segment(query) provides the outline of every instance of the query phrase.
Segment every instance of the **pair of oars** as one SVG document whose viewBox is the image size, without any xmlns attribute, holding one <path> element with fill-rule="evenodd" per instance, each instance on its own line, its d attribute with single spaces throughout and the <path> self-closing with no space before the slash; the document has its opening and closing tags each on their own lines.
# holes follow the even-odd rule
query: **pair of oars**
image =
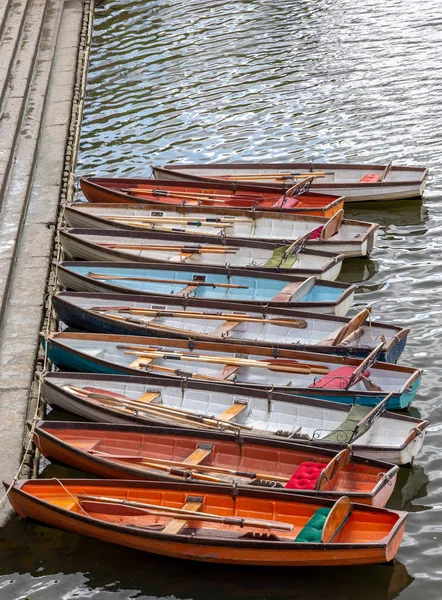
<svg viewBox="0 0 442 600">
<path fill-rule="evenodd" d="M 132 411 L 142 412 L 149 415 L 153 413 L 164 418 L 173 419 L 183 423 L 189 424 L 189 421 L 196 421 L 210 428 L 222 426 L 229 428 L 236 429 L 253 430 L 251 426 L 228 422 L 211 415 L 206 416 L 182 409 L 163 405 L 140 402 L 124 396 L 115 397 L 101 390 L 88 390 L 74 386 L 67 387 L 75 393 L 84 395 L 88 398 L 102 402 L 124 404 Z"/>
<path fill-rule="evenodd" d="M 236 254 L 240 248 L 217 246 L 189 246 L 167 245 L 141 244 L 119 243 L 96 242 L 97 245 L 103 247 L 111 249 L 145 250 L 146 251 L 165 251 L 169 252 L 173 251 L 185 254 L 202 254 L 206 253 L 211 254 Z"/>
<path fill-rule="evenodd" d="M 292 524 L 278 521 L 268 521 L 261 519 L 254 519 L 238 517 L 224 517 L 214 514 L 188 510 L 141 502 L 117 499 L 112 497 L 100 496 L 85 494 L 78 494 L 78 499 L 99 502 L 99 503 L 112 504 L 142 509 L 147 514 L 158 516 L 189 520 L 195 520 L 220 523 L 228 525 L 242 527 L 247 526 L 261 528 L 275 529 L 285 531 L 290 531 L 294 528 Z"/>
<path fill-rule="evenodd" d="M 300 319 L 278 318 L 257 318 L 251 317 L 245 314 L 225 313 L 211 314 L 188 311 L 171 311 L 139 308 L 135 307 L 123 307 L 119 306 L 111 307 L 98 307 L 100 306 L 89 309 L 93 311 L 104 312 L 111 311 L 133 314 L 137 316 L 172 317 L 191 319 L 216 320 L 217 321 L 261 323 L 275 325 L 294 327 L 303 329 L 307 327 L 307 321 Z"/>
<path fill-rule="evenodd" d="M 247 175 L 236 175 L 224 176 L 221 178 L 230 181 L 258 181 L 262 179 L 276 179 L 274 180 L 283 179 L 301 179 L 310 178 L 325 177 L 328 173 L 320 171 L 322 172 L 314 172 L 296 173 L 288 172 L 266 173 L 258 173 Z"/>
<path fill-rule="evenodd" d="M 120 221 L 124 220 L 126 222 L 154 223 L 155 224 L 159 223 L 200 226 L 209 226 L 223 228 L 228 228 L 233 227 L 236 222 L 252 222 L 251 219 L 215 219 L 206 218 L 194 219 L 189 219 L 189 217 L 156 217 L 115 215 L 109 216 L 106 215 L 106 220 L 115 221 Z"/>
<path fill-rule="evenodd" d="M 162 358 L 168 360 L 180 360 L 192 362 L 203 362 L 233 366 L 266 368 L 273 371 L 285 372 L 303 374 L 329 374 L 329 367 L 323 366 L 308 363 L 301 363 L 293 359 L 280 359 L 260 360 L 204 355 L 192 355 L 176 352 L 163 352 L 149 347 L 143 348 L 138 346 L 122 345 L 117 345 L 117 348 L 125 350 L 124 354 L 128 354 L 148 358 Z"/>
<path fill-rule="evenodd" d="M 128 193 L 135 194 L 150 195 L 156 197 L 174 197 L 186 200 L 192 200 L 200 202 L 208 201 L 216 203 L 223 203 L 227 201 L 234 200 L 256 201 L 266 199 L 260 194 L 246 194 L 242 193 L 234 194 L 229 194 L 194 192 L 183 192 L 166 190 L 143 188 L 121 188 L 121 191 Z"/>
<path fill-rule="evenodd" d="M 109 280 L 124 280 L 146 282 L 174 284 L 199 287 L 200 286 L 205 286 L 214 288 L 219 287 L 226 288 L 249 289 L 249 286 L 234 284 L 228 284 L 218 283 L 196 280 L 189 280 L 167 279 L 160 278 L 138 277 L 122 275 L 112 275 L 88 272 L 87 276 L 92 279 Z"/>
<path fill-rule="evenodd" d="M 146 460 L 151 464 L 156 463 L 160 466 L 167 468 L 187 468 L 193 475 L 194 471 L 200 471 L 210 473 L 214 473 L 249 479 L 255 479 L 273 481 L 284 483 L 288 482 L 289 478 L 270 474 L 250 472 L 224 468 L 216 466 L 206 465 L 201 464 L 197 465 L 191 465 L 185 462 L 166 459 L 153 458 L 141 456 L 128 456 L 120 455 L 116 456 L 97 450 L 88 451 L 93 454 L 99 454 L 106 458 L 106 453 L 109 457 L 124 461 L 144 464 Z"/>
</svg>

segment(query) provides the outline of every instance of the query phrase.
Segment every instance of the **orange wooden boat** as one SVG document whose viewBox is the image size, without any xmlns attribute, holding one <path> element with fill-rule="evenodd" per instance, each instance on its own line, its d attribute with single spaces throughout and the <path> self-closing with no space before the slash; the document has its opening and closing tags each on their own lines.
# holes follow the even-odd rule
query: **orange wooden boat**
<svg viewBox="0 0 442 600">
<path fill-rule="evenodd" d="M 203 183 L 184 182 L 143 178 L 101 178 L 90 177 L 80 179 L 81 189 L 89 202 L 102 203 L 139 203 L 160 204 L 169 206 L 208 206 L 265 211 L 281 211 L 303 215 L 331 217 L 343 208 L 344 198 L 328 194 L 312 193 L 308 192 L 310 180 L 302 181 L 284 191 L 272 191 L 265 187 L 257 185 L 247 185 L 234 182 L 221 182 L 208 186 Z"/>
<path fill-rule="evenodd" d="M 217 432 L 206 433 L 188 429 L 118 425 L 94 423 L 42 421 L 37 424 L 33 439 L 42 454 L 52 460 L 105 478 L 162 480 L 167 481 L 191 481 L 242 486 L 249 489 L 259 486 L 285 492 L 334 499 L 346 494 L 352 501 L 384 507 L 393 491 L 399 467 L 386 463 L 353 456 L 350 446 L 338 453 L 328 450 L 285 441 L 272 441 L 257 439 L 244 432 L 239 440 L 236 434 Z"/>
<path fill-rule="evenodd" d="M 406 513 L 351 503 L 345 495 L 336 502 L 263 490 L 245 490 L 241 488 L 198 484 L 116 480 L 45 479 L 15 481 L 8 497 L 19 516 L 32 518 L 65 530 L 141 550 L 172 557 L 218 563 L 263 566 L 330 566 L 383 563 L 391 561 L 397 553 L 405 529 Z"/>
</svg>

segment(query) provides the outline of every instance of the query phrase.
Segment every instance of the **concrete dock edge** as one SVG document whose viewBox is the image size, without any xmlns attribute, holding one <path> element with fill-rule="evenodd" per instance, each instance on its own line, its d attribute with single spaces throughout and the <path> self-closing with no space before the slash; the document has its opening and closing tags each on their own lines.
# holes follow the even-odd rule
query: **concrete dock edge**
<svg viewBox="0 0 442 600">
<path fill-rule="evenodd" d="M 0 70 L 0 114 L 8 118 L 0 118 L 0 163 L 4 168 L 1 174 L 0 205 L 0 232 L 3 249 L 0 253 L 0 333 L 0 475 L 2 479 L 30 476 L 34 458 L 27 422 L 42 414 L 42 404 L 39 395 L 39 381 L 46 364 L 39 343 L 39 332 L 51 325 L 50 299 L 56 284 L 51 266 L 58 253 L 58 245 L 55 236 L 57 222 L 62 218 L 63 206 L 73 198 L 74 174 L 81 125 L 93 20 L 93 0 L 36 0 L 32 2 L 18 2 L 15 11 L 0 11 L 0 51 L 9 49 L 8 64 L 4 66 L 4 80 Z M 0 506 L 0 527 L 11 513 L 8 502 L 4 500 Z M 16 69 L 17 86 L 25 71 L 27 79 L 19 94 L 14 91 Z M 19 34 L 24 45 L 12 39 L 13 33 Z M 16 55 L 22 46 L 27 48 L 27 54 Z M 38 34 L 34 33 L 33 25 L 39 27 Z M 10 135 L 1 137 L 2 129 Z M 23 67 L 25 58 L 30 63 Z"/>
</svg>

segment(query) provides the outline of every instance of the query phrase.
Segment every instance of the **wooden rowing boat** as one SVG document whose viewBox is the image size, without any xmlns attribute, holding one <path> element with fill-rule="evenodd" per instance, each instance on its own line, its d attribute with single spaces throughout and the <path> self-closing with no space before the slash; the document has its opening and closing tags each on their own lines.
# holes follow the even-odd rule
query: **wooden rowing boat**
<svg viewBox="0 0 442 600">
<path fill-rule="evenodd" d="M 76 373 L 50 372 L 43 377 L 42 393 L 46 402 L 83 418 L 102 423 L 173 426 L 179 430 L 190 427 L 199 431 L 215 432 L 230 431 L 240 438 L 253 435 L 271 440 L 291 440 L 307 446 L 320 446 L 339 452 L 350 443 L 357 455 L 402 465 L 412 463 L 422 446 L 428 421 L 385 411 L 385 401 L 374 409 L 319 400 L 303 396 L 291 396 L 273 391 L 241 388 L 231 383 L 220 383 L 197 380 L 178 381 L 170 378 Z M 129 404 L 134 401 L 149 401 L 181 411 L 174 416 L 170 409 L 168 415 L 152 410 L 144 411 Z M 237 404 L 247 404 L 247 410 L 232 416 L 232 409 Z M 229 422 L 218 420 L 223 413 L 231 416 Z M 213 418 L 212 423 L 203 423 L 202 418 Z M 99 389 L 102 393 L 90 393 L 89 388 Z"/>
<path fill-rule="evenodd" d="M 248 345 L 257 345 L 364 358 L 374 349 L 380 340 L 384 340 L 384 345 L 378 359 L 384 362 L 396 363 L 406 344 L 409 329 L 368 320 L 371 311 L 364 309 L 351 318 L 274 308 L 270 310 L 244 311 L 240 304 L 236 309 L 226 310 L 222 303 L 206 301 L 205 306 L 194 306 L 191 300 L 184 306 L 180 298 L 172 296 L 162 305 L 156 297 L 119 294 L 106 294 L 78 292 L 63 292 L 53 297 L 53 306 L 60 320 L 70 327 L 91 332 L 130 335 L 146 335 L 172 337 L 220 342 L 226 341 Z"/>
<path fill-rule="evenodd" d="M 179 206 L 173 207 L 131 203 L 121 204 L 105 204 L 79 202 L 66 207 L 64 217 L 70 227 L 88 229 L 122 229 L 130 231 L 142 231 L 177 232 L 183 235 L 202 235 L 213 238 L 223 238 L 228 245 L 235 239 L 285 243 L 289 243 L 313 231 L 307 242 L 307 248 L 321 249 L 348 256 L 368 256 L 375 245 L 379 225 L 374 223 L 345 219 L 337 223 L 338 229 L 329 235 L 326 228 L 330 223 L 330 219 L 319 217 L 277 212 L 244 211 L 213 207 L 200 208 L 188 206 Z M 338 212 L 332 219 L 339 216 Z"/>
<path fill-rule="evenodd" d="M 266 306 L 305 310 L 342 316 L 346 314 L 351 306 L 356 286 L 337 282 L 325 282 L 314 277 L 304 278 L 290 274 L 260 273 L 253 274 L 246 269 L 209 267 L 203 266 L 195 267 L 184 264 L 178 266 L 169 264 L 124 262 L 124 263 L 69 261 L 59 264 L 57 273 L 60 283 L 67 289 L 77 291 L 149 294 L 157 296 L 160 301 L 164 301 L 172 295 L 182 298 L 184 302 L 191 298 L 202 303 L 208 300 L 222 301 L 226 308 L 233 304 L 243 303 L 245 310 Z"/>
<path fill-rule="evenodd" d="M 376 405 L 388 394 L 392 394 L 388 406 L 391 411 L 407 408 L 415 395 L 420 384 L 421 370 L 387 363 L 376 362 L 377 353 L 381 351 L 381 345 L 363 361 L 353 358 L 303 352 L 256 347 L 250 353 L 244 346 L 226 343 L 221 346 L 217 343 L 175 339 L 72 332 L 53 332 L 46 337 L 42 335 L 42 342 L 52 363 L 60 367 L 83 372 L 133 374 L 141 374 L 191 380 L 203 380 L 221 383 L 234 383 L 239 386 L 271 389 L 290 394 L 311 396 L 325 400 L 332 400 L 348 404 Z"/>
<path fill-rule="evenodd" d="M 262 566 L 298 566 L 364 564 L 389 562 L 396 556 L 405 527 L 407 513 L 351 503 L 346 495 L 336 501 L 258 490 L 187 483 L 115 480 L 75 480 L 42 479 L 14 481 L 8 498 L 20 517 L 31 518 L 55 527 L 129 547 L 171 557 L 219 563 Z"/>
<path fill-rule="evenodd" d="M 135 203 L 162 204 L 172 206 L 215 206 L 238 209 L 281 211 L 300 214 L 327 217 L 331 217 L 343 208 L 343 197 L 308 192 L 309 180 L 300 183 L 301 187 L 279 191 L 274 191 L 262 186 L 240 184 L 233 182 L 217 182 L 208 186 L 200 183 L 156 180 L 145 178 L 102 178 L 88 177 L 79 179 L 81 188 L 88 202 L 108 203 L 115 202 L 120 203 L 137 202 Z"/>
<path fill-rule="evenodd" d="M 428 172 L 427 168 L 394 166 L 390 163 L 385 165 L 308 163 L 222 163 L 218 164 L 171 164 L 164 167 L 152 167 L 154 175 L 162 180 L 196 182 L 215 185 L 220 181 L 233 181 L 267 186 L 275 191 L 299 181 L 299 177 L 306 177 L 313 173 L 314 178 L 311 187 L 312 191 L 343 196 L 346 202 L 377 201 L 394 201 L 406 198 L 416 198 L 422 196 Z"/>
<path fill-rule="evenodd" d="M 36 426 L 33 439 L 41 454 L 51 460 L 104 478 L 202 482 L 210 484 L 223 484 L 249 488 L 266 487 L 272 490 L 338 500 L 345 493 L 352 501 L 375 506 L 384 506 L 393 492 L 399 467 L 355 456 L 350 446 L 338 453 L 291 442 L 262 440 L 244 434 L 240 442 L 234 433 L 196 431 L 192 429 L 181 429 L 88 423 L 41 421 Z"/>
<path fill-rule="evenodd" d="M 307 249 L 303 247 L 302 240 L 297 244 L 278 245 L 268 242 L 234 240 L 228 243 L 219 238 L 215 239 L 196 235 L 190 236 L 160 232 L 129 232 L 122 230 L 107 230 L 70 229 L 60 232 L 60 239 L 66 253 L 73 258 L 88 260 L 119 262 L 124 261 L 169 263 L 180 265 L 184 263 L 196 266 L 236 267 L 260 272 L 289 273 L 306 277 L 313 276 L 326 280 L 335 280 L 340 272 L 344 256 L 323 251 Z"/>
</svg>

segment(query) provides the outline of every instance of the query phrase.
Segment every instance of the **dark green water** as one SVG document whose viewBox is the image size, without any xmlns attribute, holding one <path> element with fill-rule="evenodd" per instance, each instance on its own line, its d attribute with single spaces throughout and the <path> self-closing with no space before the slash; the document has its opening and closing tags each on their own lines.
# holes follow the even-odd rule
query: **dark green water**
<svg viewBox="0 0 442 600">
<path fill-rule="evenodd" d="M 389 600 L 393 598 L 439 600 L 442 596 L 442 430 L 440 345 L 442 330 L 442 218 L 441 117 L 442 71 L 440 59 L 442 4 L 435 0 L 365 0 L 246 0 L 233 2 L 176 0 L 109 0 L 97 3 L 94 36 L 80 152 L 78 174 L 149 175 L 148 164 L 170 161 L 295 160 L 409 163 L 430 166 L 432 174 L 424 202 L 404 202 L 394 206 L 366 205 L 346 214 L 382 224 L 381 236 L 370 260 L 354 259 L 344 266 L 342 279 L 360 284 L 356 305 L 372 304 L 375 317 L 413 328 L 402 362 L 425 368 L 424 379 L 412 411 L 432 420 L 426 443 L 413 469 L 403 469 L 389 506 L 411 511 L 396 565 L 337 569 L 273 570 L 226 568 L 168 560 L 12 519 L 0 533 L 0 599 L 45 600 L 84 598 L 115 600 L 131 598 L 274 600 Z M 73 472 L 49 464 L 42 475 L 73 476 Z"/>
</svg>

